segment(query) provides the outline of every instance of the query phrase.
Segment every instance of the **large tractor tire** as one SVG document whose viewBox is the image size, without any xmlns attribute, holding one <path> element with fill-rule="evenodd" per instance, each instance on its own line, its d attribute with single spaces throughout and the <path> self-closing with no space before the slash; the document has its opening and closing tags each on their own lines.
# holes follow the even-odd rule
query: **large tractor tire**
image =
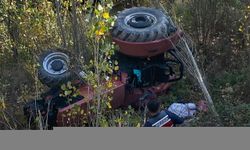
<svg viewBox="0 0 250 150">
<path fill-rule="evenodd" d="M 70 69 L 70 60 L 69 56 L 65 53 L 56 51 L 50 51 L 42 55 L 41 56 L 39 62 L 40 66 L 38 72 L 38 77 L 42 83 L 50 87 L 58 86 L 59 85 L 71 80 L 72 76 L 72 73 Z"/>
<path fill-rule="evenodd" d="M 127 9 L 121 12 L 118 16 L 115 24 L 111 32 L 113 37 L 123 41 L 134 42 L 144 42 L 153 41 L 165 38 L 169 36 L 172 33 L 176 31 L 176 29 L 172 24 L 170 18 L 171 17 L 166 16 L 163 12 L 157 9 L 152 8 L 140 7 L 136 7 L 128 9 Z"/>
</svg>

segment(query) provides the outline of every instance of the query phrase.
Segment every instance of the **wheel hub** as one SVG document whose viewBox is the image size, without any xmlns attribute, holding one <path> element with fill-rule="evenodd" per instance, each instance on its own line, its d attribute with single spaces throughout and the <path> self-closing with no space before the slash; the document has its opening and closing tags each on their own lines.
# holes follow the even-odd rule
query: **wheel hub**
<svg viewBox="0 0 250 150">
<path fill-rule="evenodd" d="M 51 65 L 52 69 L 56 71 L 61 71 L 59 70 L 63 69 L 64 63 L 63 65 L 62 61 L 58 60 L 56 60 L 52 62 Z"/>
<path fill-rule="evenodd" d="M 149 14 L 143 13 L 138 14 L 140 13 L 136 14 L 134 14 L 130 15 L 125 18 L 125 23 L 130 26 L 134 28 L 146 28 L 151 26 L 156 23 L 156 18 L 153 16 Z"/>
</svg>

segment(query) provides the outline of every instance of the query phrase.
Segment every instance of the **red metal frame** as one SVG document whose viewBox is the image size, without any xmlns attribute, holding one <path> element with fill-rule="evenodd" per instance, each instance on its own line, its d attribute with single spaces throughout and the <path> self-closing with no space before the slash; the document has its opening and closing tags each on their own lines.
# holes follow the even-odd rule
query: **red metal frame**
<svg viewBox="0 0 250 150">
<path fill-rule="evenodd" d="M 120 48 L 120 52 L 124 54 L 129 56 L 140 57 L 149 57 L 156 56 L 156 55 L 164 53 L 165 51 L 173 48 L 173 44 L 176 44 L 180 38 L 183 34 L 183 33 L 179 28 L 175 33 L 167 38 L 162 39 L 153 41 L 145 42 L 131 42 L 123 41 L 119 39 L 115 38 L 113 38 L 113 40 Z"/>
<path fill-rule="evenodd" d="M 153 86 L 145 88 L 136 88 L 131 91 L 126 90 L 125 86 L 126 86 L 127 77 L 127 73 L 122 73 L 122 74 L 119 80 L 113 80 L 113 88 L 107 90 L 103 92 L 103 94 L 112 92 L 113 90 L 113 95 L 112 93 L 113 98 L 111 102 L 112 108 L 115 109 L 120 107 L 124 107 L 129 106 L 129 105 L 138 103 L 140 98 L 144 95 L 144 91 L 151 91 L 154 95 L 159 95 L 166 92 L 169 88 L 171 85 L 171 83 L 162 83 L 157 86 Z M 69 126 L 73 124 L 76 120 L 72 119 L 72 117 L 65 117 L 70 110 L 76 105 L 79 105 L 82 109 L 86 111 L 88 102 L 90 102 L 93 98 L 94 92 L 93 94 L 93 89 L 88 85 L 82 85 L 80 88 L 80 94 L 85 97 L 85 98 L 73 104 L 61 109 L 59 109 L 57 116 L 57 126 Z M 77 118 L 81 117 L 81 115 L 77 117 Z M 82 113 L 82 118 L 84 117 Z"/>
</svg>

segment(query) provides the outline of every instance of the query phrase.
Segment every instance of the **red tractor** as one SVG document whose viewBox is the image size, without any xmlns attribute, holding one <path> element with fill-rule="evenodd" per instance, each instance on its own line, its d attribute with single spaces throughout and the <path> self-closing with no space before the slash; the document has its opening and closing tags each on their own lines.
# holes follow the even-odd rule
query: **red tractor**
<svg viewBox="0 0 250 150">
<path fill-rule="evenodd" d="M 119 14 L 111 33 L 113 40 L 119 47 L 119 49 L 113 57 L 119 62 L 119 70 L 116 74 L 117 78 L 112 79 L 114 85 L 112 89 L 108 89 L 102 93 L 109 93 L 113 91 L 111 104 L 113 109 L 130 106 L 137 107 L 144 98 L 148 97 L 156 97 L 161 94 L 163 94 L 169 89 L 171 82 L 176 81 L 181 79 L 183 75 L 183 65 L 179 59 L 171 52 L 174 51 L 173 44 L 177 43 L 182 35 L 182 32 L 176 27 L 174 25 L 169 16 L 167 16 L 161 11 L 153 8 L 135 7 L 123 11 Z M 32 101 L 24 106 L 24 113 L 28 120 L 34 119 L 38 111 L 44 116 L 48 116 L 48 124 L 51 126 L 68 126 L 72 124 L 72 119 L 68 119 L 68 117 L 64 117 L 66 113 L 72 109 L 76 105 L 85 111 L 87 108 L 87 103 L 92 101 L 93 93 L 92 87 L 83 82 L 79 79 L 75 80 L 75 76 L 84 76 L 84 71 L 73 72 L 70 68 L 70 60 L 68 54 L 58 51 L 49 51 L 40 58 L 39 78 L 41 82 L 51 87 L 51 90 L 41 96 L 41 100 Z M 61 90 L 60 85 L 68 81 L 72 81 L 81 93 L 73 99 L 70 103 L 67 103 L 64 97 L 60 97 Z M 165 55 L 167 54 L 172 54 L 171 59 Z M 48 108 L 48 102 L 50 103 Z"/>
</svg>

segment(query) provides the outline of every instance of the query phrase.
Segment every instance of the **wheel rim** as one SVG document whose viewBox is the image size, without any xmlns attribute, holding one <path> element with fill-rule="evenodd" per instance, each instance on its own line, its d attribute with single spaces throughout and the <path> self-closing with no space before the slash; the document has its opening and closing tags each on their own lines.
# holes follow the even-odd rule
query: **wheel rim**
<svg viewBox="0 0 250 150">
<path fill-rule="evenodd" d="M 43 68 L 49 73 L 55 75 L 59 75 L 65 73 L 67 70 L 68 72 L 69 64 L 69 58 L 66 54 L 59 52 L 54 52 L 45 57 L 45 59 L 43 61 Z"/>
<path fill-rule="evenodd" d="M 134 28 L 138 28 L 140 29 L 149 27 L 155 24 L 157 21 L 156 17 L 151 14 L 147 13 L 135 13 L 131 14 L 127 16 L 126 16 L 125 20 L 125 24 L 129 26 Z"/>
</svg>

